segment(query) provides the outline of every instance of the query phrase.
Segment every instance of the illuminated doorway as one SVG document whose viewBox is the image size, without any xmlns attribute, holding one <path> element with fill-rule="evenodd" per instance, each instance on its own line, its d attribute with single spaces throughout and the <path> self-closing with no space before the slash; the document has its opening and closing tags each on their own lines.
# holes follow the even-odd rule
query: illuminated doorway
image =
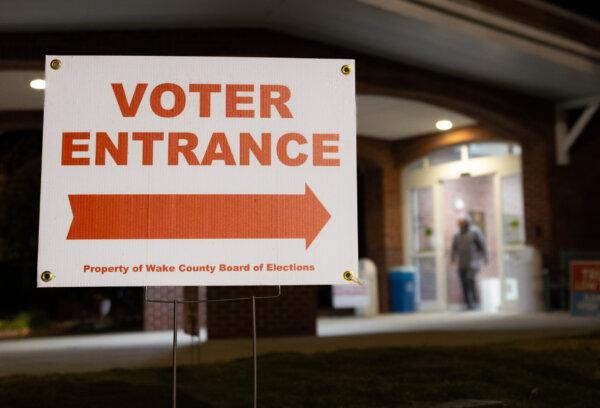
<svg viewBox="0 0 600 408">
<path fill-rule="evenodd" d="M 459 214 L 468 213 L 484 234 L 490 259 L 478 275 L 478 287 L 480 306 L 487 311 L 505 310 L 511 299 L 513 280 L 510 276 L 509 264 L 513 253 L 523 250 L 525 241 L 523 201 L 521 170 L 521 149 L 519 145 L 501 142 L 475 142 L 470 144 L 453 145 L 436 150 L 410 164 L 403 172 L 403 189 L 405 237 L 405 256 L 418 270 L 418 297 L 419 310 L 460 310 L 464 301 L 455 266 L 450 263 L 451 241 L 457 229 L 456 225 Z"/>
</svg>

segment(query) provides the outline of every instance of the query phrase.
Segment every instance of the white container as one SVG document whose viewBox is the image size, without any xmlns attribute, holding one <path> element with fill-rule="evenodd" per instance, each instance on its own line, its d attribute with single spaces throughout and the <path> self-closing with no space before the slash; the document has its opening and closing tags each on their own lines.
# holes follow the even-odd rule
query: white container
<svg viewBox="0 0 600 408">
<path fill-rule="evenodd" d="M 370 259 L 364 258 L 359 260 L 359 278 L 362 280 L 363 284 L 367 286 L 368 300 L 367 306 L 363 308 L 357 308 L 356 311 L 357 315 L 364 316 L 374 316 L 379 314 L 379 303 L 378 280 L 377 265 Z"/>
<path fill-rule="evenodd" d="M 332 288 L 333 302 L 333 307 L 337 309 L 350 308 L 354 308 L 357 315 L 364 316 L 373 316 L 379 314 L 379 305 L 377 268 L 374 262 L 368 258 L 359 259 L 359 265 L 358 278 L 362 284 L 334 285 Z"/>
<path fill-rule="evenodd" d="M 504 267 L 505 278 L 504 287 L 504 298 L 503 311 L 521 313 L 527 313 L 543 311 L 543 290 L 542 267 L 541 257 L 538 251 L 534 247 L 526 246 L 520 249 L 509 251 L 505 254 Z"/>
<path fill-rule="evenodd" d="M 481 311 L 489 313 L 495 313 L 500 311 L 502 297 L 501 294 L 501 283 L 499 278 L 482 278 L 480 282 L 481 310 Z"/>
</svg>

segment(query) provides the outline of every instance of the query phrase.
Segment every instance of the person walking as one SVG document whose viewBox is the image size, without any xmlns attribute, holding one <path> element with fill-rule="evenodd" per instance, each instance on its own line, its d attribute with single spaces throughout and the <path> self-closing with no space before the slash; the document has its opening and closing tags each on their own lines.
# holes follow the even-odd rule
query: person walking
<svg viewBox="0 0 600 408">
<path fill-rule="evenodd" d="M 461 283 L 465 303 L 468 310 L 474 310 L 477 303 L 475 280 L 476 276 L 480 269 L 481 259 L 486 265 L 488 260 L 485 240 L 481 231 L 477 226 L 473 224 L 468 214 L 462 214 L 458 220 L 459 231 L 455 235 L 453 239 L 451 251 L 451 258 L 452 264 L 457 264 L 457 268 Z"/>
</svg>

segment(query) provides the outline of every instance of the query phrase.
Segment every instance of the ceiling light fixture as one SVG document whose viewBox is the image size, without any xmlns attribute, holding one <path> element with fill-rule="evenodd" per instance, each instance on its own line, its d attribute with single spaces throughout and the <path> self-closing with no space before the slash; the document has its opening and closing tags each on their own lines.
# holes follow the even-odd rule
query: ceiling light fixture
<svg viewBox="0 0 600 408">
<path fill-rule="evenodd" d="M 451 129 L 453 127 L 453 123 L 449 120 L 447 120 L 443 119 L 445 120 L 440 120 L 435 123 L 435 127 L 439 130 L 443 131 Z"/>
<path fill-rule="evenodd" d="M 45 89 L 45 80 L 43 79 L 35 79 L 30 82 L 30 87 L 37 90 L 41 90 Z"/>
</svg>

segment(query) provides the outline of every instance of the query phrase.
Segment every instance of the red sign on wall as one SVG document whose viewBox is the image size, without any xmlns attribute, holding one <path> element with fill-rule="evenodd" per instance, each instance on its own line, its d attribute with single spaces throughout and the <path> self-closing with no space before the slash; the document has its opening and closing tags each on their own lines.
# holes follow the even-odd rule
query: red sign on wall
<svg viewBox="0 0 600 408">
<path fill-rule="evenodd" d="M 595 260 L 585 261 L 572 261 L 570 264 L 571 290 L 571 314 L 578 316 L 600 316 L 600 260 Z"/>
<path fill-rule="evenodd" d="M 575 292 L 600 292 L 600 261 L 579 261 L 571 263 L 571 290 Z"/>
</svg>

